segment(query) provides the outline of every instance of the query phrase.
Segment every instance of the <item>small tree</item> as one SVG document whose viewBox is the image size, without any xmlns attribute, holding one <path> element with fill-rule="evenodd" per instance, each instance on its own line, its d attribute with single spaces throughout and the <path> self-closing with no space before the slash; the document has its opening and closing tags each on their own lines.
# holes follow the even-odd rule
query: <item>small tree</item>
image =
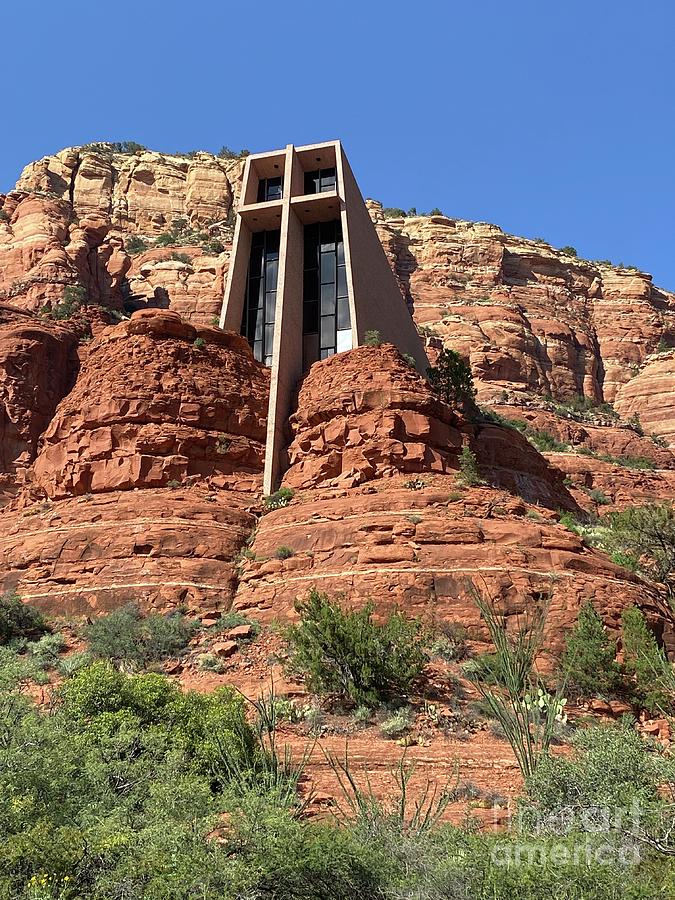
<svg viewBox="0 0 675 900">
<path fill-rule="evenodd" d="M 671 503 L 647 505 L 629 508 L 621 512 L 612 513 L 603 519 L 602 524 L 607 526 L 607 530 L 602 536 L 602 547 L 610 552 L 619 552 L 638 561 L 638 570 L 652 580 L 665 584 L 671 597 L 675 596 L 675 510 Z"/>
<path fill-rule="evenodd" d="M 459 471 L 458 480 L 467 487 L 476 486 L 485 483 L 480 475 L 476 456 L 468 446 L 465 446 L 459 456 Z"/>
<path fill-rule="evenodd" d="M 373 706 L 389 695 L 406 692 L 415 678 L 420 674 L 428 658 L 426 650 L 428 637 L 419 622 L 395 613 L 380 625 L 372 621 L 373 606 L 368 604 L 360 610 L 346 611 L 326 595 L 312 589 L 305 601 L 295 605 L 301 621 L 287 629 L 286 636 L 291 648 L 290 668 L 304 676 L 308 688 L 319 693 L 335 693 L 360 705 Z"/>
<path fill-rule="evenodd" d="M 364 339 L 364 345 L 366 346 L 377 347 L 381 345 L 382 341 L 381 335 L 378 330 L 370 330 L 365 332 Z"/>
<path fill-rule="evenodd" d="M 474 386 L 470 365 L 455 351 L 444 347 L 435 364 L 427 369 L 429 383 L 434 391 L 447 403 L 454 406 L 458 406 L 466 411 L 473 410 L 476 391 Z"/>
<path fill-rule="evenodd" d="M 23 602 L 17 594 L 6 594 L 0 597 L 0 645 L 6 644 L 17 638 L 37 639 L 49 630 L 41 613 L 36 609 Z"/>
<path fill-rule="evenodd" d="M 617 690 L 621 684 L 620 670 L 615 660 L 616 654 L 616 643 L 609 638 L 602 621 L 591 602 L 587 601 L 580 610 L 575 627 L 566 637 L 566 648 L 562 661 L 562 670 L 569 684 L 582 694 L 587 696 L 602 695 L 606 696 Z"/>
<path fill-rule="evenodd" d="M 653 633 L 648 626 L 645 616 L 636 606 L 625 609 L 622 615 L 624 663 L 624 672 L 633 680 L 633 693 L 636 700 L 644 709 L 651 713 L 668 712 L 672 711 L 672 699 L 664 688 L 670 678 L 670 666 L 663 651 L 659 646 Z"/>
</svg>

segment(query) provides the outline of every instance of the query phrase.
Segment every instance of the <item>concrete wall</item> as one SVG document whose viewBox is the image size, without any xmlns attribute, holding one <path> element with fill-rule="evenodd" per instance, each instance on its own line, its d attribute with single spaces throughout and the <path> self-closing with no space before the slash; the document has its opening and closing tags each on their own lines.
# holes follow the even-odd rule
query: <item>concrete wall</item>
<svg viewBox="0 0 675 900">
<path fill-rule="evenodd" d="M 350 305 L 353 347 L 363 344 L 367 331 L 379 331 L 382 340 L 394 343 L 400 351 L 413 357 L 420 372 L 425 374 L 428 363 L 423 346 L 339 141 L 297 148 L 289 144 L 285 150 L 249 157 L 245 168 L 242 195 L 244 202 L 238 211 L 233 248 L 220 323 L 223 328 L 239 332 L 244 302 L 252 232 L 280 227 L 281 231 L 272 365 L 263 489 L 268 495 L 276 489 L 286 466 L 285 452 L 290 438 L 288 423 L 294 395 L 302 375 L 303 347 L 303 312 L 304 224 L 341 218 Z M 337 191 L 300 200 L 304 189 L 304 172 L 332 165 L 337 168 Z M 284 170 L 284 192 L 282 200 L 256 205 L 258 178 L 278 174 Z"/>
</svg>

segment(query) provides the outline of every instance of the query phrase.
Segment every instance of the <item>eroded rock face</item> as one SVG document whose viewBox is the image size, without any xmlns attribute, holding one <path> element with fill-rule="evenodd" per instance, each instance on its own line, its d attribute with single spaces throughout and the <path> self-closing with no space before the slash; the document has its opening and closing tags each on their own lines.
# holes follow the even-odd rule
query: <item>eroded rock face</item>
<svg viewBox="0 0 675 900">
<path fill-rule="evenodd" d="M 24 468 L 32 462 L 37 452 L 39 438 L 51 419 L 59 402 L 73 385 L 78 367 L 76 351 L 77 333 L 69 326 L 36 319 L 10 306 L 0 306 L 0 473 L 16 474 L 18 469 Z"/>
<path fill-rule="evenodd" d="M 392 343 L 377 347 L 362 347 L 329 358 L 312 366 L 299 391 L 296 411 L 289 420 L 294 437 L 288 451 L 290 466 L 284 477 L 284 484 L 291 487 L 305 487 L 328 483 L 351 486 L 398 472 L 446 471 L 457 467 L 457 456 L 462 447 L 461 419 L 434 395 L 426 382 L 402 357 Z"/>
<path fill-rule="evenodd" d="M 218 475 L 233 476 L 232 483 L 242 487 L 257 485 L 263 464 L 269 372 L 255 360 L 246 341 L 238 335 L 213 328 L 193 327 L 171 311 L 143 310 L 118 326 L 105 330 L 92 346 L 73 391 L 60 405 L 43 438 L 43 446 L 35 465 L 35 481 L 51 498 L 137 488 L 155 487 Z"/>
<path fill-rule="evenodd" d="M 38 502 L 3 512 L 3 527 L 0 534 L 0 591 L 17 590 L 23 599 L 53 615 L 95 615 L 132 602 L 163 612 L 185 606 L 194 615 L 230 608 L 235 586 L 234 560 L 252 528 L 255 518 L 247 509 L 251 501 L 249 493 L 210 490 L 204 485 L 189 488 L 116 491 L 51 502 Z"/>
<path fill-rule="evenodd" d="M 646 377 L 651 378 L 649 356 L 664 338 L 670 344 L 675 336 L 675 295 L 654 286 L 650 275 L 636 270 L 585 261 L 556 251 L 547 243 L 514 237 L 487 223 L 470 223 L 439 216 L 384 220 L 380 204 L 370 203 L 371 214 L 405 295 L 413 305 L 415 321 L 432 337 L 432 344 L 451 346 L 470 360 L 482 402 L 498 400 L 501 395 L 548 394 L 560 398 L 579 394 L 599 400 L 613 401 L 627 409 L 637 406 L 645 391 L 639 382 L 641 368 L 647 364 Z M 673 433 L 671 404 L 654 404 L 650 427 L 664 435 Z M 664 359 L 660 366 L 672 375 L 673 367 Z"/>
<path fill-rule="evenodd" d="M 657 598 L 651 588 L 601 554 L 586 548 L 578 537 L 555 523 L 554 517 L 533 508 L 509 494 L 488 487 L 458 491 L 454 478 L 431 474 L 427 486 L 415 491 L 405 488 L 403 476 L 348 491 L 313 490 L 300 493 L 288 507 L 263 516 L 251 548 L 256 557 L 246 560 L 234 607 L 265 621 L 294 617 L 293 604 L 313 587 L 334 596 L 340 594 L 349 605 L 361 605 L 371 599 L 379 616 L 398 608 L 434 623 L 457 622 L 483 636 L 478 611 L 466 587 L 471 580 L 485 594 L 497 599 L 509 617 L 551 595 L 546 644 L 555 652 L 562 651 L 564 632 L 574 625 L 580 606 L 589 598 L 601 612 L 609 628 L 618 632 L 621 612 L 628 605 L 639 603 L 667 632 Z M 274 554 L 280 545 L 295 551 L 289 559 L 277 559 Z"/>
<path fill-rule="evenodd" d="M 226 218 L 240 189 L 243 170 L 243 159 L 221 159 L 209 153 L 198 153 L 191 157 L 146 151 L 135 153 L 117 153 L 103 147 L 95 148 L 69 148 L 30 164 L 23 171 L 16 186 L 17 190 L 29 192 L 49 192 L 70 201 L 78 214 L 92 214 L 108 218 L 112 224 L 132 232 L 159 232 L 176 219 L 183 217 L 193 224 L 202 225 Z"/>
<path fill-rule="evenodd" d="M 645 428 L 652 432 L 660 435 L 669 442 L 670 446 L 675 448 L 675 351 L 671 350 L 652 355 L 640 372 L 629 382 L 622 387 L 616 398 L 616 408 L 625 417 L 638 415 Z"/>
</svg>

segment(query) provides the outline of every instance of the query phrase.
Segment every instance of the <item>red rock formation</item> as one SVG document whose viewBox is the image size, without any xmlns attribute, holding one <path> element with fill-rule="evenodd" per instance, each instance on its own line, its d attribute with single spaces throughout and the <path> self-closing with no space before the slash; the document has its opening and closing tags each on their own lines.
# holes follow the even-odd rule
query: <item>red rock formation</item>
<svg viewBox="0 0 675 900">
<path fill-rule="evenodd" d="M 670 446 L 675 448 L 675 351 L 671 350 L 653 355 L 647 360 L 643 369 L 630 381 L 621 388 L 616 399 L 616 407 L 623 416 L 628 417 L 638 415 L 645 428 L 652 432 L 660 435 L 669 442 Z"/>
<path fill-rule="evenodd" d="M 53 615 L 89 615 L 106 611 L 133 601 L 147 608 L 165 611 L 184 606 L 193 614 L 229 609 L 235 588 L 235 560 L 255 521 L 248 508 L 250 495 L 233 492 L 209 491 L 205 485 L 189 488 L 115 491 L 52 502 L 40 502 L 3 512 L 3 527 L 0 534 L 0 590 L 17 590 L 23 598 Z"/>
<path fill-rule="evenodd" d="M 113 490 L 163 486 L 170 482 L 217 474 L 236 475 L 243 486 L 254 484 L 262 470 L 269 371 L 255 361 L 246 341 L 240 336 L 213 328 L 196 328 L 183 321 L 175 312 L 144 310 L 117 326 L 106 330 L 92 346 L 74 390 L 60 405 L 43 439 L 43 447 L 35 465 L 36 482 L 51 498 Z"/>
<path fill-rule="evenodd" d="M 290 419 L 293 439 L 288 450 L 290 466 L 284 478 L 285 485 L 303 487 L 331 483 L 353 486 L 376 477 L 388 476 L 398 472 L 446 471 L 457 466 L 457 456 L 462 447 L 461 419 L 434 395 L 426 382 L 402 357 L 392 343 L 376 347 L 363 347 L 331 357 L 314 365 L 300 387 L 296 411 Z"/>
<path fill-rule="evenodd" d="M 31 463 L 37 452 L 38 439 L 49 423 L 59 402 L 74 383 L 78 362 L 75 351 L 77 336 L 74 329 L 48 320 L 38 320 L 18 309 L 0 305 L 0 473 L 14 473 Z"/>
<path fill-rule="evenodd" d="M 370 598 L 381 615 L 397 607 L 433 623 L 459 622 L 484 638 L 475 604 L 467 589 L 467 580 L 473 581 L 484 593 L 498 599 L 508 616 L 520 613 L 529 605 L 551 594 L 547 644 L 555 651 L 562 649 L 563 635 L 574 623 L 580 606 L 590 598 L 612 630 L 618 630 L 622 608 L 635 602 L 663 621 L 656 593 L 637 578 L 609 561 L 604 555 L 586 548 L 578 537 L 555 523 L 551 514 L 545 515 L 508 494 L 491 488 L 459 490 L 452 476 L 426 475 L 427 486 L 417 490 L 406 489 L 400 476 L 375 485 L 341 491 L 315 490 L 301 492 L 288 507 L 264 515 L 251 548 L 255 558 L 246 559 L 234 606 L 263 621 L 292 618 L 294 602 L 313 587 L 344 598 L 348 604 L 360 605 Z M 294 555 L 287 559 L 276 559 L 275 552 L 280 546 L 292 548 Z"/>
</svg>

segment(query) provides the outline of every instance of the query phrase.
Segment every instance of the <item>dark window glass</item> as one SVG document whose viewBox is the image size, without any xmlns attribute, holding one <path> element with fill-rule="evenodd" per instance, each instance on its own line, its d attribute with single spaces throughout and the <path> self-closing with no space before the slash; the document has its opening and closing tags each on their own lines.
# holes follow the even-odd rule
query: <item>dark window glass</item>
<svg viewBox="0 0 675 900">
<path fill-rule="evenodd" d="M 320 177 L 320 191 L 322 192 L 335 190 L 336 180 L 336 172 L 335 167 L 325 169 L 321 170 Z"/>
<path fill-rule="evenodd" d="M 333 285 L 322 285 L 321 302 L 321 316 L 327 316 L 329 315 L 334 317 L 336 313 L 336 299 Z M 324 290 L 324 288 L 330 288 L 330 290 Z"/>
<path fill-rule="evenodd" d="M 266 323 L 274 323 L 276 302 L 276 292 L 268 292 L 265 296 L 265 319 Z"/>
<path fill-rule="evenodd" d="M 330 307 L 330 312 L 335 313 L 335 302 L 336 296 L 334 283 L 330 283 L 321 285 L 321 300 L 322 310 L 326 305 L 327 311 L 323 314 L 328 314 L 328 310 Z"/>
<path fill-rule="evenodd" d="M 315 194 L 320 192 L 333 191 L 336 189 L 336 167 L 329 167 L 327 168 L 306 172 L 304 178 L 304 188 L 305 194 Z"/>
<path fill-rule="evenodd" d="M 343 330 L 350 327 L 350 321 L 349 302 L 347 297 L 337 299 L 337 330 Z"/>
<path fill-rule="evenodd" d="M 345 266 L 338 266 L 337 271 L 337 297 L 347 297 L 348 293 L 347 289 L 346 268 Z"/>
<path fill-rule="evenodd" d="M 283 180 L 281 176 L 270 178 L 261 178 L 258 183 L 257 202 L 263 202 L 281 199 L 283 194 Z"/>
<path fill-rule="evenodd" d="M 271 359 L 273 340 L 278 272 L 278 260 L 280 236 L 279 231 L 255 233 L 252 238 L 244 308 L 242 319 L 242 331 L 253 348 L 256 359 L 266 363 Z"/>
<path fill-rule="evenodd" d="M 338 238 L 339 243 L 337 249 L 337 265 L 345 265 L 344 248 L 344 244 L 342 240 L 341 228 Z"/>
<path fill-rule="evenodd" d="M 303 333 L 306 335 L 318 333 L 319 327 L 319 305 L 317 301 L 312 303 L 305 303 L 303 306 Z"/>
<path fill-rule="evenodd" d="M 304 272 L 303 283 L 304 281 L 303 294 L 304 302 L 312 302 L 318 300 L 319 294 L 319 290 L 318 271 L 315 269 Z"/>
<path fill-rule="evenodd" d="M 269 256 L 266 261 L 265 270 L 265 276 L 267 286 L 273 285 L 276 287 L 278 271 L 278 256 L 273 256 L 270 260 Z"/>
<path fill-rule="evenodd" d="M 334 252 L 322 252 L 321 257 L 321 280 L 322 284 L 331 283 L 335 283 L 336 279 L 336 258 Z"/>
<path fill-rule="evenodd" d="M 327 315 L 321 317 L 321 322 L 320 339 L 321 347 L 334 348 L 336 343 L 335 315 Z"/>
<path fill-rule="evenodd" d="M 318 171 L 306 172 L 304 178 L 304 194 L 314 194 L 319 192 L 320 182 L 320 172 Z"/>
<path fill-rule="evenodd" d="M 306 226 L 304 231 L 305 245 L 303 309 L 303 366 L 305 370 L 318 358 L 326 358 L 338 350 L 338 331 L 350 333 L 350 321 L 345 264 L 338 265 L 338 259 L 344 260 L 341 226 L 338 220 L 317 225 Z M 315 343 L 307 338 L 318 331 L 318 341 Z"/>
</svg>

